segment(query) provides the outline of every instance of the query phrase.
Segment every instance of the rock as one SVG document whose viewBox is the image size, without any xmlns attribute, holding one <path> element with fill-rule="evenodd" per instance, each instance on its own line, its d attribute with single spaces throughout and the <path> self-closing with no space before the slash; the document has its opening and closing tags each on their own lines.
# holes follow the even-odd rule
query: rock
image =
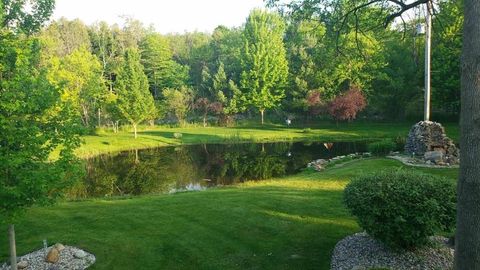
<svg viewBox="0 0 480 270">
<path fill-rule="evenodd" d="M 410 155 L 423 156 L 428 152 L 441 152 L 444 154 L 442 160 L 452 164 L 458 164 L 459 160 L 459 151 L 451 139 L 446 136 L 445 131 L 442 125 L 438 123 L 430 121 L 420 121 L 412 127 L 406 140 L 405 149 L 406 153 Z"/>
<path fill-rule="evenodd" d="M 87 254 L 82 250 L 78 250 L 74 252 L 73 256 L 76 258 L 80 259 L 84 258 Z"/>
<path fill-rule="evenodd" d="M 433 162 L 437 164 L 441 162 L 443 162 L 444 154 L 442 151 L 428 151 L 424 153 L 424 158 L 426 161 L 430 161 Z"/>
<path fill-rule="evenodd" d="M 28 262 L 24 260 L 21 261 L 17 263 L 17 268 L 19 269 L 23 269 L 27 267 L 28 267 Z"/>
<path fill-rule="evenodd" d="M 64 250 L 65 248 L 65 246 L 64 245 L 60 243 L 56 243 L 54 246 L 54 248 L 55 248 L 60 252 Z"/>
<path fill-rule="evenodd" d="M 327 163 L 328 163 L 328 161 L 324 159 L 317 159 L 315 163 L 319 165 L 323 165 Z"/>
<path fill-rule="evenodd" d="M 51 263 L 55 263 L 59 261 L 59 251 L 55 248 L 51 248 L 47 255 L 46 260 L 47 262 Z"/>
</svg>

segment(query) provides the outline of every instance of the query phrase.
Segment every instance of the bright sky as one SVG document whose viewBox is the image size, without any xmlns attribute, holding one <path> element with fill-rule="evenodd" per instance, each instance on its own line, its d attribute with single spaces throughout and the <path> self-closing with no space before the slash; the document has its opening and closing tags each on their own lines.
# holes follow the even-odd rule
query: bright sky
<svg viewBox="0 0 480 270">
<path fill-rule="evenodd" d="M 173 32 L 182 33 L 185 31 L 203 31 L 212 32 L 219 25 L 224 25 L 229 27 L 242 25 L 245 21 L 251 9 L 264 6 L 263 0 L 56 0 L 56 8 L 52 19 L 57 19 L 61 17 L 72 19 L 78 18 L 87 24 L 91 24 L 103 20 L 111 24 L 116 23 L 122 24 L 123 20 L 119 16 L 126 15 L 143 22 L 145 26 L 154 25 L 155 29 L 161 33 L 169 33 Z"/>
</svg>

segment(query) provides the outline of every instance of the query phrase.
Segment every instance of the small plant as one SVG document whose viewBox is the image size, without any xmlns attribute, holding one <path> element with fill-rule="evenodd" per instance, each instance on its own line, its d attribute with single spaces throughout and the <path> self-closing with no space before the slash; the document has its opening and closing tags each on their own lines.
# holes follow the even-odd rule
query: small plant
<svg viewBox="0 0 480 270">
<path fill-rule="evenodd" d="M 395 139 L 396 149 L 394 150 L 401 151 L 404 149 L 406 142 L 406 137 L 402 135 L 398 135 Z"/>
<path fill-rule="evenodd" d="M 301 131 L 304 133 L 312 133 L 312 132 L 311 128 L 305 128 Z"/>
<path fill-rule="evenodd" d="M 183 137 L 182 133 L 175 132 L 173 135 L 173 137 L 177 139 L 181 139 Z"/>
<path fill-rule="evenodd" d="M 385 140 L 384 140 L 368 144 L 368 151 L 374 155 L 379 156 L 383 156 L 387 155 L 392 151 L 396 149 L 397 145 L 392 140 L 388 139 L 387 139 Z"/>
<path fill-rule="evenodd" d="M 428 244 L 428 237 L 438 232 L 447 232 L 452 230 L 455 224 L 456 204 L 456 191 L 454 183 L 443 178 L 416 172 L 399 170 L 380 172 L 355 178 L 344 190 L 344 202 L 353 215 L 357 217 L 360 225 L 369 234 L 395 249 L 413 249 Z"/>
</svg>

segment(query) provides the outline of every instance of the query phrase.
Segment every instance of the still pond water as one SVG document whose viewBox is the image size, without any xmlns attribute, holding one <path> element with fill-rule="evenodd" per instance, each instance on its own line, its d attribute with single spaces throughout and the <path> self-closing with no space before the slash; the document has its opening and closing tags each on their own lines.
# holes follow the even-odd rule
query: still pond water
<svg viewBox="0 0 480 270">
<path fill-rule="evenodd" d="M 249 180 L 260 180 L 297 173 L 307 165 L 310 161 L 321 158 L 330 158 L 340 155 L 366 151 L 366 143 L 362 142 L 316 143 L 254 143 L 232 144 L 206 144 L 156 148 L 152 149 L 128 151 L 113 155 L 104 155 L 86 160 L 86 178 L 71 190 L 68 195 L 71 199 L 98 197 L 168 193 L 187 190 L 199 190 L 220 185 L 228 185 Z"/>
</svg>

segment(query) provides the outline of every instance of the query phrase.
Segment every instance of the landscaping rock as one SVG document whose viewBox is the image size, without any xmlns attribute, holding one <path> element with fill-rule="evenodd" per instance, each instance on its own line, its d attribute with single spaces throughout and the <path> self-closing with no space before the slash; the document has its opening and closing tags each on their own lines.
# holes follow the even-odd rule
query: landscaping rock
<svg viewBox="0 0 480 270">
<path fill-rule="evenodd" d="M 58 262 L 60 254 L 58 250 L 54 247 L 52 248 L 51 248 L 46 257 L 46 261 L 50 263 L 54 263 Z"/>
<path fill-rule="evenodd" d="M 21 261 L 17 263 L 17 268 L 19 269 L 23 269 L 27 267 L 28 267 L 28 262 L 24 260 Z"/>
<path fill-rule="evenodd" d="M 76 258 L 80 259 L 84 258 L 87 254 L 82 250 L 76 250 L 78 251 L 74 252 L 73 256 Z"/>
<path fill-rule="evenodd" d="M 443 237 L 431 237 L 432 245 L 415 251 L 401 252 L 395 252 L 391 250 L 379 241 L 374 239 L 365 233 L 358 233 L 343 239 L 337 243 L 332 256 L 331 265 L 331 270 L 372 269 L 388 269 L 397 270 L 416 269 L 420 270 L 447 269 L 453 269 L 453 249 L 447 245 L 448 239 Z"/>
<path fill-rule="evenodd" d="M 441 151 L 427 151 L 426 153 L 425 151 L 424 158 L 427 161 L 435 162 L 433 163 L 437 164 L 444 161 L 444 153 Z"/>
<path fill-rule="evenodd" d="M 60 243 L 56 243 L 54 246 L 54 248 L 55 248 L 60 252 L 62 252 L 65 248 L 65 246 L 64 245 Z"/>
<path fill-rule="evenodd" d="M 45 256 L 45 251 L 43 248 L 23 256 L 19 257 L 19 262 L 17 265 L 23 264 L 27 266 L 23 270 L 44 270 L 49 269 L 74 270 L 85 269 L 89 267 L 94 264 L 96 259 L 94 255 L 84 251 L 75 247 L 68 246 L 64 246 L 64 249 L 59 254 L 59 260 L 55 263 L 51 263 L 46 261 Z M 0 262 L 0 270 L 10 270 L 10 266 L 6 263 L 2 264 Z M 77 258 L 74 256 L 78 251 L 81 251 L 86 255 L 82 258 Z M 49 249 L 58 251 L 53 245 Z"/>
</svg>

